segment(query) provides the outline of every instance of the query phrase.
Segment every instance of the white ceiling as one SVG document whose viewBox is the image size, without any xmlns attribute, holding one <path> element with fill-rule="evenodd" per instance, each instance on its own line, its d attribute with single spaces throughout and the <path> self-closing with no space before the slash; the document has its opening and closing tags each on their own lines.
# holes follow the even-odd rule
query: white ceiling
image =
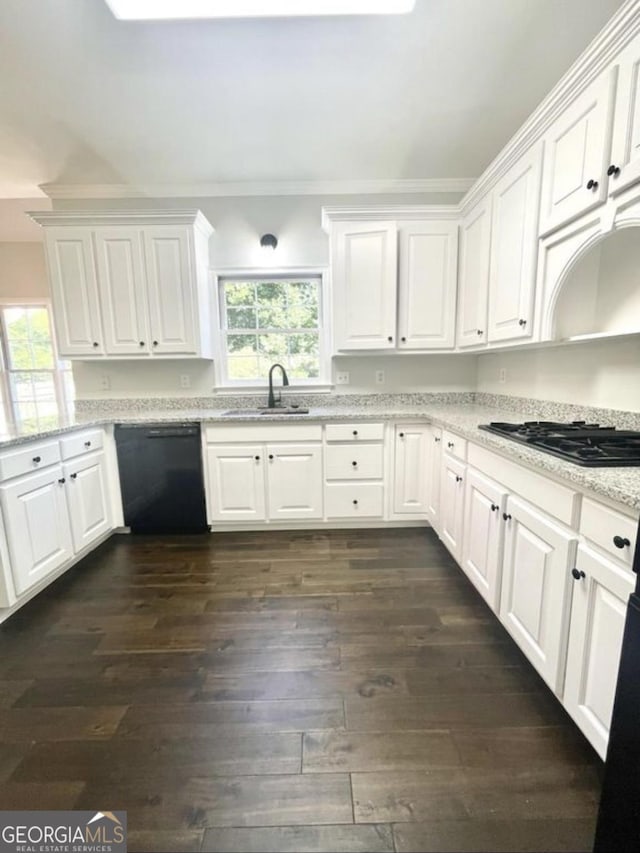
<svg viewBox="0 0 640 853">
<path fill-rule="evenodd" d="M 476 177 L 617 9 L 622 0 L 417 0 L 413 14 L 389 17 L 132 23 L 115 20 L 102 0 L 0 0 L 0 198 L 35 196 L 41 183 L 138 184 L 199 184 L 211 182 Z"/>
</svg>

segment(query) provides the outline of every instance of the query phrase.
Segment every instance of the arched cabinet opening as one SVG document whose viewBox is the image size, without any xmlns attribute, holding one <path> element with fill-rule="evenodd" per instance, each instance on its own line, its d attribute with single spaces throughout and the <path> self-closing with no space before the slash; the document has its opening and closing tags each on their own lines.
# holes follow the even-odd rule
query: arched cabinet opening
<svg viewBox="0 0 640 853">
<path fill-rule="evenodd" d="M 578 258 L 568 273 L 558 293 L 553 314 L 554 340 L 566 340 L 613 336 L 640 333 L 640 227 L 628 227 L 609 233 Z"/>
</svg>

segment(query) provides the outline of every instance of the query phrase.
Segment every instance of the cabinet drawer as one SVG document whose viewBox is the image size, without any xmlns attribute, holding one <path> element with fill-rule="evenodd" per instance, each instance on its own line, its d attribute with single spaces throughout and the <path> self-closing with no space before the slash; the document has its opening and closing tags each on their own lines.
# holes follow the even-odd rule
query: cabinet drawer
<svg viewBox="0 0 640 853">
<path fill-rule="evenodd" d="M 443 450 L 461 461 L 466 461 L 467 441 L 459 436 L 446 430 L 443 430 L 442 435 L 442 444 Z"/>
<path fill-rule="evenodd" d="M 369 483 L 365 484 L 361 483 L 345 484 L 332 483 L 325 486 L 325 502 L 326 514 L 328 518 L 362 518 L 383 517 L 383 484 Z"/>
<path fill-rule="evenodd" d="M 638 524 L 635 520 L 589 498 L 583 498 L 579 532 L 585 537 L 603 549 L 612 556 L 629 566 L 632 564 L 635 549 Z"/>
<path fill-rule="evenodd" d="M 327 480 L 342 480 L 381 479 L 383 475 L 383 444 L 367 444 L 358 446 L 350 445 L 330 445 L 326 447 L 325 456 L 325 475 Z"/>
<path fill-rule="evenodd" d="M 382 441 L 384 434 L 384 423 L 346 423 L 344 424 L 329 424 L 324 428 L 327 442 L 364 441 Z"/>
<path fill-rule="evenodd" d="M 60 461 L 60 450 L 58 440 L 45 443 L 30 444 L 18 450 L 10 451 L 0 455 L 0 480 L 6 480 L 18 476 L 36 471 Z"/>
<path fill-rule="evenodd" d="M 92 430 L 80 432 L 64 437 L 60 441 L 62 459 L 66 460 L 84 453 L 103 448 L 103 430 Z"/>
</svg>

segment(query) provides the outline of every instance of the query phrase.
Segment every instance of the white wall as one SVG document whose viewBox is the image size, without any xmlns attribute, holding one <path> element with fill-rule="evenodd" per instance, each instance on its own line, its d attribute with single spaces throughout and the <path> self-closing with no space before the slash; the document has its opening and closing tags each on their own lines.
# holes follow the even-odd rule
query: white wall
<svg viewBox="0 0 640 853">
<path fill-rule="evenodd" d="M 26 242 L 0 242 L 0 298 L 7 299 L 31 298 L 49 298 L 49 290 L 44 253 L 42 243 Z"/>
<path fill-rule="evenodd" d="M 505 394 L 570 403 L 640 411 L 640 334 L 623 339 L 595 341 L 523 351 L 483 354 L 478 358 L 477 391 Z M 505 383 L 499 383 L 499 369 L 505 367 L 508 375 Z"/>
</svg>

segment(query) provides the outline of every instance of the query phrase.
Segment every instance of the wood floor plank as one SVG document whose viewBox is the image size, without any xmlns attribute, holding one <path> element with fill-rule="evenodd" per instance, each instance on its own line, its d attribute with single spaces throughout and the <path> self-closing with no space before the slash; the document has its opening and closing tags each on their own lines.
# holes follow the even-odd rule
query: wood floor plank
<svg viewBox="0 0 640 853">
<path fill-rule="evenodd" d="M 113 735 L 126 711 L 126 706 L 104 707 L 24 708 L 14 708 L 0 712 L 0 730 L 3 742 L 8 743 L 54 740 L 101 739 L 109 738 Z"/>
<path fill-rule="evenodd" d="M 461 766 L 461 759 L 454 740 L 449 731 L 398 732 L 389 730 L 382 732 L 362 732 L 342 731 L 308 732 L 303 735 L 303 772 L 317 773 L 332 772 L 354 772 L 414 770 Z"/>
<path fill-rule="evenodd" d="M 165 853 L 199 853 L 202 847 L 204 831 L 173 831 L 131 830 L 128 826 L 127 835 L 127 848 L 130 853 Z"/>
<path fill-rule="evenodd" d="M 50 810 L 73 809 L 81 796 L 85 783 L 74 781 L 76 782 L 46 783 L 18 783 L 10 782 L 0 785 L 0 801 L 3 810 Z"/>
<path fill-rule="evenodd" d="M 357 671 L 308 670 L 310 671 L 269 672 L 246 673 L 226 676 L 213 672 L 208 675 L 199 696 L 202 701 L 244 701 L 339 697 L 357 695 L 369 698 L 381 694 L 407 694 L 405 673 L 371 670 Z"/>
<path fill-rule="evenodd" d="M 470 767 L 519 767 L 523 765 L 534 767 L 560 763 L 565 766 L 590 764 L 597 767 L 597 761 L 585 748 L 584 738 L 577 728 L 567 720 L 564 725 L 529 727 L 525 725 L 505 726 L 498 728 L 457 730 L 452 733 L 452 737 L 459 751 L 463 765 Z"/>
<path fill-rule="evenodd" d="M 395 853 L 391 827 L 382 825 L 339 825 L 337 826 L 293 826 L 246 828 L 218 828 L 205 830 L 202 848 L 203 853 L 339 853 Z"/>
<path fill-rule="evenodd" d="M 405 671 L 405 679 L 408 693 L 413 696 L 427 696 L 447 694 L 466 694 L 470 696 L 486 693 L 498 694 L 522 692 L 529 693 L 546 690 L 546 686 L 534 670 L 528 664 L 518 666 L 484 666 L 457 668 L 440 667 L 431 669 L 425 668 L 409 669 Z"/>
<path fill-rule="evenodd" d="M 0 709 L 9 708 L 34 684 L 33 680 L 29 680 L 21 679 L 23 680 L 0 681 Z"/>
</svg>

